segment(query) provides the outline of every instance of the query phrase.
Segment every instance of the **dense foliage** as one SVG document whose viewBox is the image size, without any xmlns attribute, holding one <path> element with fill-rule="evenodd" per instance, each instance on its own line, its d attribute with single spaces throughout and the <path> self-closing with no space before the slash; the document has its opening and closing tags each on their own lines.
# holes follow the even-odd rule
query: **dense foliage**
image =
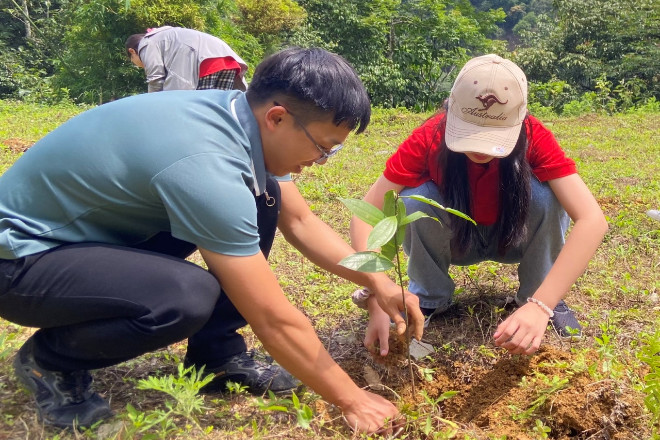
<svg viewBox="0 0 660 440">
<path fill-rule="evenodd" d="M 89 103 L 100 103 L 145 91 L 144 74 L 129 63 L 122 46 L 126 37 L 151 27 L 167 24 L 195 28 L 221 37 L 253 67 L 266 55 L 288 45 L 321 46 L 343 55 L 355 66 L 366 85 L 376 106 L 405 107 L 421 110 L 437 107 L 447 95 L 456 73 L 467 59 L 490 51 L 514 59 L 525 70 L 531 82 L 531 100 L 536 107 L 562 112 L 583 109 L 615 111 L 641 105 L 650 98 L 660 99 L 660 6 L 656 0 L 388 0 L 0 0 L 0 97 L 51 103 L 65 99 Z"/>
</svg>

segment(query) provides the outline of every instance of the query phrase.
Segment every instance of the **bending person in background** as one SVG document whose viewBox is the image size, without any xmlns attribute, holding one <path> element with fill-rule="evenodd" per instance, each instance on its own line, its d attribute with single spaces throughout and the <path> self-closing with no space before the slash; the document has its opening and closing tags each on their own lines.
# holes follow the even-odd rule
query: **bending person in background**
<svg viewBox="0 0 660 440">
<path fill-rule="evenodd" d="M 549 319 L 559 336 L 581 336 L 581 326 L 563 299 L 589 262 L 607 231 L 606 220 L 594 197 L 577 173 L 575 163 L 565 155 L 551 132 L 527 112 L 527 84 L 525 75 L 515 64 L 496 55 L 486 55 L 470 60 L 458 74 L 445 108 L 414 131 L 388 160 L 383 174 L 371 187 L 364 199 L 377 207 L 382 207 L 384 194 L 391 189 L 403 195 L 418 194 L 468 214 L 477 221 L 477 226 L 421 202 L 403 198 L 408 212 L 421 211 L 440 219 L 440 223 L 427 219 L 419 220 L 408 225 L 404 246 L 408 259 L 409 291 L 418 296 L 427 325 L 432 316 L 444 312 L 451 304 L 455 285 L 448 273 L 450 265 L 469 265 L 488 260 L 506 263 L 517 263 L 520 285 L 515 299 L 520 308 L 499 325 L 494 335 L 495 344 L 515 353 L 532 353 L 540 347 Z M 378 341 L 386 343 L 389 320 L 374 300 L 369 303 L 370 321 L 365 342 L 368 347 Z M 364 251 L 371 226 L 354 217 L 351 223 L 351 242 L 357 251 Z M 570 216 L 574 223 L 573 228 L 565 241 Z"/>
<path fill-rule="evenodd" d="M 149 93 L 167 90 L 215 89 L 228 90 L 236 89 L 246 91 L 247 85 L 244 76 L 247 70 L 247 64 L 223 41 L 215 36 L 191 29 L 167 26 L 150 29 L 147 33 L 131 35 L 125 42 L 126 51 L 133 64 L 145 70 Z"/>
</svg>

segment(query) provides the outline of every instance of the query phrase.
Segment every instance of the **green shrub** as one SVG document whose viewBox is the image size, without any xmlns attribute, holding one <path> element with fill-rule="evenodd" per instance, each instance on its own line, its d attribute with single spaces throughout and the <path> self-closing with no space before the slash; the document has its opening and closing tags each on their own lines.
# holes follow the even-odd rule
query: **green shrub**
<svg viewBox="0 0 660 440">
<path fill-rule="evenodd" d="M 562 109 L 561 114 L 565 116 L 578 116 L 583 114 L 592 113 L 596 112 L 597 106 L 595 105 L 596 95 L 594 92 L 588 92 L 583 95 L 579 100 L 574 100 L 564 105 Z"/>
<path fill-rule="evenodd" d="M 655 97 L 651 97 L 634 107 L 626 111 L 626 113 L 642 114 L 651 113 L 660 113 L 660 102 Z"/>
<path fill-rule="evenodd" d="M 531 114 L 540 119 L 545 119 L 554 117 L 558 114 L 553 110 L 553 108 L 548 106 L 544 106 L 539 103 L 528 103 L 528 109 Z"/>
<path fill-rule="evenodd" d="M 529 82 L 529 99 L 530 104 L 551 108 L 554 113 L 560 113 L 564 105 L 578 97 L 577 93 L 573 87 L 565 81 L 557 80 L 553 80 L 546 82 Z"/>
</svg>

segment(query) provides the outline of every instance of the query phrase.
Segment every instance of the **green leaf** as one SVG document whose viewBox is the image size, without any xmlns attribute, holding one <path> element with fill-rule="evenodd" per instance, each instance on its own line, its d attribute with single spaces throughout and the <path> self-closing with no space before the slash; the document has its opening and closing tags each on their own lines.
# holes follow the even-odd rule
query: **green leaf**
<svg viewBox="0 0 660 440">
<path fill-rule="evenodd" d="M 381 247 L 381 252 L 380 252 L 382 256 L 391 261 L 395 256 L 397 251 L 397 248 L 392 240 L 385 244 Z"/>
<path fill-rule="evenodd" d="M 397 198 L 397 211 L 396 209 L 397 220 L 399 221 L 399 225 L 401 222 L 406 216 L 406 209 L 405 204 L 401 198 Z"/>
<path fill-rule="evenodd" d="M 389 260 L 377 253 L 372 251 L 366 251 L 364 252 L 359 252 L 348 256 L 341 260 L 338 264 L 353 270 L 363 272 L 383 272 L 394 267 L 394 264 Z"/>
<path fill-rule="evenodd" d="M 412 195 L 408 196 L 400 196 L 408 198 L 431 205 L 443 210 L 446 210 L 446 208 L 435 201 L 426 197 L 419 195 Z"/>
<path fill-rule="evenodd" d="M 446 211 L 457 216 L 469 221 L 475 225 L 476 225 L 476 223 L 472 218 L 465 214 L 460 211 L 450 208 L 445 208 Z"/>
<path fill-rule="evenodd" d="M 401 196 L 404 197 L 411 198 L 411 199 L 419 201 L 438 208 L 469 221 L 475 225 L 477 224 L 472 218 L 465 214 L 457 210 L 451 208 L 447 208 L 433 200 L 419 195 L 412 195 L 410 196 Z"/>
<path fill-rule="evenodd" d="M 363 200 L 357 199 L 346 199 L 340 198 L 339 200 L 356 216 L 363 221 L 372 226 L 374 226 L 380 221 L 386 217 L 383 212 L 371 204 Z"/>
<path fill-rule="evenodd" d="M 395 236 L 395 243 L 397 246 L 402 245 L 405 238 L 405 230 L 406 230 L 405 226 L 399 226 L 397 229 Z"/>
<path fill-rule="evenodd" d="M 397 220 L 395 216 L 391 216 L 385 218 L 376 224 L 369 235 L 367 242 L 367 248 L 371 250 L 377 249 L 391 240 L 397 230 Z"/>
<path fill-rule="evenodd" d="M 296 411 L 298 427 L 299 426 L 304 429 L 310 429 L 310 425 L 312 420 L 313 420 L 314 416 L 313 412 L 309 406 L 305 404 L 303 404 L 302 408 Z"/>
<path fill-rule="evenodd" d="M 455 391 L 451 390 L 453 391 L 447 391 L 443 393 L 442 394 L 440 397 L 438 401 L 441 401 L 446 400 L 460 393 L 458 392 L 460 391 Z"/>
<path fill-rule="evenodd" d="M 291 398 L 294 408 L 299 409 L 300 407 L 300 401 L 298 397 L 295 393 L 295 392 L 293 392 Z"/>
<path fill-rule="evenodd" d="M 404 226 L 417 220 L 423 218 L 430 218 L 435 220 L 439 222 L 438 218 L 432 217 L 420 211 L 417 211 L 407 216 L 400 222 L 400 226 Z"/>
<path fill-rule="evenodd" d="M 397 247 L 402 244 L 405 238 L 405 226 L 400 225 L 402 221 L 406 216 L 406 208 L 404 203 L 401 198 L 396 198 L 396 209 L 397 225 L 398 223 L 397 230 L 395 236 L 395 244 Z"/>
<path fill-rule="evenodd" d="M 383 213 L 388 217 L 395 215 L 395 201 L 396 199 L 394 190 L 390 190 L 385 193 L 384 198 Z"/>
</svg>

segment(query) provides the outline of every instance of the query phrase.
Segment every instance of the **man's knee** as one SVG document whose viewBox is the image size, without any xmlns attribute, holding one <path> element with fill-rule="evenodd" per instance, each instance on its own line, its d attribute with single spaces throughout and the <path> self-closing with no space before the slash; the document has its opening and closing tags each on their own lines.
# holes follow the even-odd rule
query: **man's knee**
<svg viewBox="0 0 660 440">
<path fill-rule="evenodd" d="M 158 313 L 163 328 L 167 327 L 181 339 L 189 336 L 200 329 L 208 320 L 212 314 L 221 292 L 220 285 L 215 277 L 207 271 L 199 270 L 194 275 L 177 277 L 171 282 L 169 292 L 163 292 L 163 300 L 162 307 Z"/>
</svg>

